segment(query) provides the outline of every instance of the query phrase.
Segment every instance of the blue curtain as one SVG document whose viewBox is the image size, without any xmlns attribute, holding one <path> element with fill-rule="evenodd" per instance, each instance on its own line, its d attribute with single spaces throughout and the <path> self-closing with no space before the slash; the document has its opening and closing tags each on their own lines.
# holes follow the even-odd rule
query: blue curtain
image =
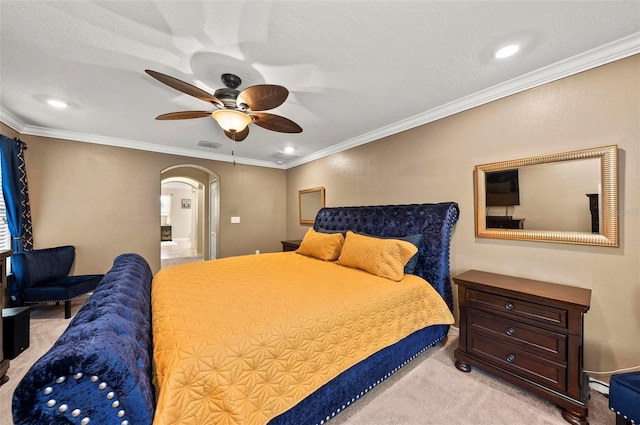
<svg viewBox="0 0 640 425">
<path fill-rule="evenodd" d="M 16 252 L 33 250 L 33 238 L 30 207 L 24 155 L 26 145 L 18 139 L 12 139 L 0 134 L 0 156 L 2 172 L 2 189 L 5 202 L 7 219 L 9 231 L 12 237 L 12 249 Z"/>
</svg>

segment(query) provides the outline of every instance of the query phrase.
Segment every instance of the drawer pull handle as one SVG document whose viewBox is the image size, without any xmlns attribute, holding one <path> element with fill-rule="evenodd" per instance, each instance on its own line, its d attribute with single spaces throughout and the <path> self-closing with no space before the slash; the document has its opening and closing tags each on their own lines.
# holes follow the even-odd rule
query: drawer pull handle
<svg viewBox="0 0 640 425">
<path fill-rule="evenodd" d="M 512 310 L 514 306 L 513 305 L 511 302 L 507 302 L 505 305 L 505 308 L 508 310 Z"/>
<path fill-rule="evenodd" d="M 509 354 L 506 359 L 507 362 L 512 363 L 515 361 L 515 356 L 513 354 Z"/>
<path fill-rule="evenodd" d="M 506 332 L 507 335 L 512 336 L 515 334 L 515 329 L 513 328 L 509 328 Z"/>
</svg>

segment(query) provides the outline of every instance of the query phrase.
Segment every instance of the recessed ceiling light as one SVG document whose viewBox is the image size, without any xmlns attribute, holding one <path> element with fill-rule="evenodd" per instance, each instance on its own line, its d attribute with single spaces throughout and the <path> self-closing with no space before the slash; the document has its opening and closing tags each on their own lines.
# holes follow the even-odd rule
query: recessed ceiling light
<svg viewBox="0 0 640 425">
<path fill-rule="evenodd" d="M 500 59 L 508 57 L 514 55 L 519 50 L 519 46 L 517 45 L 509 45 L 507 46 L 502 48 L 497 51 L 494 55 L 494 57 Z"/>
<path fill-rule="evenodd" d="M 295 152 L 295 148 L 291 146 L 288 146 L 284 148 L 284 152 L 290 154 L 294 153 Z"/>
<path fill-rule="evenodd" d="M 58 108 L 67 108 L 68 106 L 68 104 L 62 101 L 53 99 L 46 100 L 49 105 Z"/>
</svg>

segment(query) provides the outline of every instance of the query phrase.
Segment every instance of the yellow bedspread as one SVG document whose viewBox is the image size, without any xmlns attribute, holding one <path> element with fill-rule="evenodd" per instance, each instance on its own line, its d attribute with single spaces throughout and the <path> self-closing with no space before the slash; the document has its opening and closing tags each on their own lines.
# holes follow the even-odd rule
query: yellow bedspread
<svg viewBox="0 0 640 425">
<path fill-rule="evenodd" d="M 197 424 L 265 424 L 272 418 L 289 409 L 315 390 L 357 362 L 428 325 L 453 323 L 453 318 L 444 301 L 430 285 L 417 276 L 409 275 L 396 282 L 354 269 L 288 252 L 237 257 L 170 267 L 159 272 L 153 280 L 152 295 L 154 357 L 159 393 L 154 425 Z"/>
</svg>

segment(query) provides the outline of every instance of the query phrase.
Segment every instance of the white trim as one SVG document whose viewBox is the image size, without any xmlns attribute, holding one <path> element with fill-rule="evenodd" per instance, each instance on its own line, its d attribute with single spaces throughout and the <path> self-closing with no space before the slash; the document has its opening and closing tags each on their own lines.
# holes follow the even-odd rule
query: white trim
<svg viewBox="0 0 640 425">
<path fill-rule="evenodd" d="M 589 388 L 600 393 L 608 396 L 609 394 L 609 386 L 605 383 L 601 381 L 592 379 L 590 379 L 589 386 Z"/>
<path fill-rule="evenodd" d="M 135 141 L 45 128 L 27 125 L 0 106 L 0 121 L 22 134 L 63 139 L 121 147 L 198 158 L 252 165 L 270 168 L 288 169 L 422 125 L 435 121 L 492 101 L 618 60 L 640 53 L 640 31 L 628 36 L 547 66 L 448 103 L 444 105 L 414 116 L 296 159 L 285 164 L 240 157 L 195 151 L 186 149 Z"/>
<path fill-rule="evenodd" d="M 25 126 L 25 125 L 21 120 L 1 106 L 0 107 L 0 121 L 2 122 L 17 132 L 21 133 Z"/>
<path fill-rule="evenodd" d="M 26 125 L 20 134 L 83 142 L 155 152 L 182 156 L 194 158 L 198 158 L 214 160 L 225 162 L 235 162 L 241 164 L 273 168 L 285 168 L 282 166 L 269 161 L 265 161 L 235 156 L 195 151 L 187 149 L 122 139 L 89 134 L 65 131 L 35 126 Z"/>
</svg>

